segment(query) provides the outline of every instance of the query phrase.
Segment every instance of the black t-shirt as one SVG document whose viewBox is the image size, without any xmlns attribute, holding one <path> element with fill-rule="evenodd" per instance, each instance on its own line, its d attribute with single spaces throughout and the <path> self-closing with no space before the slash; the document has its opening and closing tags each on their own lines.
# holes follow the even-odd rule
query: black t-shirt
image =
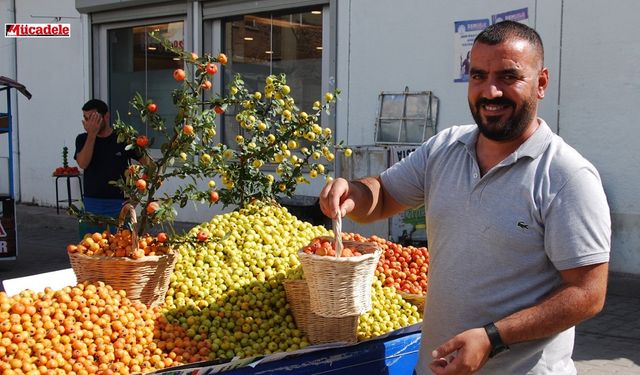
<svg viewBox="0 0 640 375">
<path fill-rule="evenodd" d="M 109 184 L 109 181 L 115 181 L 122 177 L 129 164 L 130 159 L 137 159 L 136 153 L 132 150 L 128 151 L 125 150 L 126 143 L 117 143 L 117 136 L 115 132 L 107 137 L 96 137 L 93 155 L 90 163 L 84 171 L 84 195 L 88 197 L 99 198 L 124 198 L 122 191 L 117 187 Z M 82 133 L 77 136 L 75 144 L 76 145 L 74 160 L 82 149 L 87 139 L 87 133 Z"/>
</svg>

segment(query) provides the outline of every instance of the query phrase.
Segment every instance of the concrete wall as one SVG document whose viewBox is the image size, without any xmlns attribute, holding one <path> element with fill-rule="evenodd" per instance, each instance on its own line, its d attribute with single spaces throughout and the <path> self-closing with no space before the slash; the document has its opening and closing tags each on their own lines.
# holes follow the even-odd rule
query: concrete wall
<svg viewBox="0 0 640 375">
<path fill-rule="evenodd" d="M 640 58 L 640 38 L 635 30 L 637 15 L 640 10 L 640 3 L 632 0 L 622 0 L 610 3 L 593 1 L 565 0 L 564 5 L 560 108 L 560 134 L 596 166 L 600 172 L 611 207 L 614 236 L 613 235 L 611 269 L 620 272 L 640 274 L 640 203 L 638 199 L 640 188 L 640 151 L 636 141 L 640 138 L 640 128 L 637 123 L 640 116 L 640 67 L 637 62 Z"/>
<path fill-rule="evenodd" d="M 46 38 L 17 38 L 17 80 L 26 86 L 33 96 L 30 101 L 20 95 L 18 99 L 18 116 L 20 176 L 20 197 L 22 202 L 31 202 L 49 205 L 55 205 L 55 193 L 54 180 L 51 176 L 54 169 L 62 164 L 62 149 L 66 144 L 71 155 L 70 165 L 75 165 L 72 158 L 75 136 L 82 130 L 81 119 L 81 107 L 87 95 L 87 81 L 89 65 L 86 55 L 86 31 L 83 26 L 82 17 L 75 9 L 73 0 L 61 0 L 53 2 L 42 0 L 20 0 L 16 2 L 16 23 L 69 23 L 71 27 L 71 37 L 58 39 Z M 79 197 L 77 182 L 73 187 L 74 196 Z M 54 17 L 62 17 L 57 22 Z M 60 183 L 61 189 L 67 189 Z"/>
</svg>

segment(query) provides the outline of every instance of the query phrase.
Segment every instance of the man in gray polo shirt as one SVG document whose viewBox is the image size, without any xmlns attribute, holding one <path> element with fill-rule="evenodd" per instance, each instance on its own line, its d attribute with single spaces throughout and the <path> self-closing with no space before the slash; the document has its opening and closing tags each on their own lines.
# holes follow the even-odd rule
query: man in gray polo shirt
<svg viewBox="0 0 640 375">
<path fill-rule="evenodd" d="M 476 372 L 491 374 L 576 374 L 572 358 L 575 324 L 594 316 L 602 309 L 605 297 L 610 244 L 610 213 L 599 174 L 591 164 L 553 132 L 537 114 L 538 101 L 544 97 L 549 75 L 544 65 L 542 41 L 534 30 L 517 22 L 505 21 L 491 26 L 478 35 L 472 47 L 468 100 L 476 125 L 450 127 L 430 139 L 410 155 L 378 176 L 350 182 L 340 178 L 326 185 L 320 194 L 320 206 L 327 216 L 348 215 L 356 221 L 367 222 L 388 217 L 409 208 L 424 205 L 431 263 L 419 361 L 415 369 L 416 374 L 464 374 Z"/>
</svg>

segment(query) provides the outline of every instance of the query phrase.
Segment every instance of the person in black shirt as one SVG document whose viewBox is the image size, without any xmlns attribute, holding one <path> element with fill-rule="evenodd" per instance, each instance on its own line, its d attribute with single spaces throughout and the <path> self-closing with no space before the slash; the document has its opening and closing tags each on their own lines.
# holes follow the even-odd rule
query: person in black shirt
<svg viewBox="0 0 640 375">
<path fill-rule="evenodd" d="M 107 104 L 97 99 L 91 99 L 82 106 L 83 116 L 82 124 L 86 132 L 78 135 L 75 142 L 76 148 L 74 157 L 80 167 L 84 172 L 84 210 L 89 213 L 117 218 L 124 202 L 124 195 L 118 187 L 111 185 L 108 181 L 114 181 L 119 179 L 130 164 L 130 159 L 138 159 L 138 155 L 132 150 L 125 150 L 126 143 L 117 143 L 117 136 L 109 122 L 110 117 Z M 106 227 L 80 222 L 80 237 L 87 233 L 102 232 Z"/>
</svg>

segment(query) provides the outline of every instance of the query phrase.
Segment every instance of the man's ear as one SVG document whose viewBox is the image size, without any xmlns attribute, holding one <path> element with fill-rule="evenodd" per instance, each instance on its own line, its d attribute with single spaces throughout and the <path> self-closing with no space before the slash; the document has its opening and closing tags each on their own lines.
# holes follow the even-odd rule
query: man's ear
<svg viewBox="0 0 640 375">
<path fill-rule="evenodd" d="M 104 116 L 105 121 L 109 126 L 110 124 L 110 112 L 106 112 Z"/>
<path fill-rule="evenodd" d="M 545 92 L 548 85 L 549 79 L 549 73 L 548 69 L 549 68 L 543 67 L 541 71 L 539 72 L 537 86 L 537 95 L 538 99 L 543 99 L 545 95 Z"/>
</svg>

